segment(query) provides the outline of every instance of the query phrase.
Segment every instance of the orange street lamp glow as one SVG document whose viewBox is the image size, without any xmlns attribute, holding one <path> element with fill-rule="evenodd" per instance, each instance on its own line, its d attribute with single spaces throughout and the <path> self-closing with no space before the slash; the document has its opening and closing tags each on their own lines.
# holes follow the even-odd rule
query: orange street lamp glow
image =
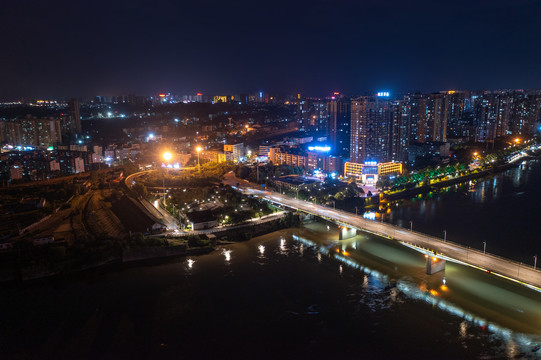
<svg viewBox="0 0 541 360">
<path fill-rule="evenodd" d="M 172 154 L 168 152 L 166 152 L 163 154 L 163 158 L 167 161 L 171 160 L 172 156 Z"/>
<path fill-rule="evenodd" d="M 515 140 L 516 143 L 519 143 L 520 141 L 519 137 L 518 139 L 517 137 Z"/>
<path fill-rule="evenodd" d="M 196 147 L 197 155 L 198 170 L 199 172 L 201 171 L 200 166 L 200 153 L 202 149 L 201 145 Z"/>
</svg>

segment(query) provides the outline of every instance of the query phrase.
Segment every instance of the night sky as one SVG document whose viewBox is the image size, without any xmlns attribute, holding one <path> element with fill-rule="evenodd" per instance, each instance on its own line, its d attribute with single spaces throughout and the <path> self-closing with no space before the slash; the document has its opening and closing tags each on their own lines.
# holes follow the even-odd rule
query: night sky
<svg viewBox="0 0 541 360">
<path fill-rule="evenodd" d="M 0 5 L 0 100 L 17 99 L 22 96 L 43 98 L 61 96 L 125 95 L 129 93 L 148 95 L 168 91 L 181 95 L 201 91 L 207 94 L 225 94 L 246 93 L 262 90 L 276 94 L 301 93 L 312 96 L 325 96 L 334 90 L 353 95 L 380 90 L 399 92 L 413 90 L 430 91 L 452 89 L 535 88 L 541 85 L 541 2 L 524 0 L 448 1 L 393 1 L 297 0 L 281 1 L 231 0 L 227 1 L 199 0 L 186 1 L 98 0 L 1 0 Z"/>
</svg>

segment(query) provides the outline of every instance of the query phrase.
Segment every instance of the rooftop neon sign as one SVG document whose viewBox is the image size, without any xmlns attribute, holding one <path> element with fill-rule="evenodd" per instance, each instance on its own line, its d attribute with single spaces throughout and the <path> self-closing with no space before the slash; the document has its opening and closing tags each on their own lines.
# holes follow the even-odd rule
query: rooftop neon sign
<svg viewBox="0 0 541 360">
<path fill-rule="evenodd" d="M 314 151 L 327 152 L 331 150 L 332 149 L 328 146 L 309 146 L 308 149 L 310 151 Z"/>
</svg>

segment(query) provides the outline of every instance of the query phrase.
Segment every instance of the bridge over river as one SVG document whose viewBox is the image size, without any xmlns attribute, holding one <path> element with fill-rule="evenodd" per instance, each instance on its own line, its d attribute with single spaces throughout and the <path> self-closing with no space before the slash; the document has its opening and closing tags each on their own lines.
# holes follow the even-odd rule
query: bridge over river
<svg viewBox="0 0 541 360">
<path fill-rule="evenodd" d="M 256 195 L 276 204 L 320 217 L 350 229 L 356 229 L 372 233 L 377 235 L 400 243 L 425 254 L 427 258 L 427 273 L 433 265 L 433 272 L 442 270 L 446 261 L 450 261 L 473 267 L 516 282 L 541 292 L 541 271 L 532 266 L 470 248 L 435 237 L 393 225 L 363 218 L 347 212 L 318 205 L 274 192 L 259 190 L 249 187 L 239 189 L 244 193 Z M 436 262 L 441 263 L 439 267 Z"/>
</svg>

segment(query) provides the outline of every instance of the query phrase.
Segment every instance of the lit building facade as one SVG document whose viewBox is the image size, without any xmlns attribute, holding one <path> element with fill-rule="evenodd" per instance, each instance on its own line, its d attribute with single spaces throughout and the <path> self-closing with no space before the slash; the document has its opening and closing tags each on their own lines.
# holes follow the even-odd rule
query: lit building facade
<svg viewBox="0 0 541 360">
<path fill-rule="evenodd" d="M 374 160 L 380 162 L 390 161 L 392 156 L 391 148 L 392 134 L 393 110 L 392 102 L 379 96 L 363 96 L 351 100 L 351 162 L 356 163 L 363 163 L 369 160 Z"/>
<path fill-rule="evenodd" d="M 378 178 L 384 175 L 402 174 L 403 168 L 402 163 L 394 162 L 378 163 L 374 161 L 368 161 L 364 163 L 360 163 L 346 162 L 344 165 L 344 177 L 355 177 L 360 179 L 365 184 L 374 184 L 377 182 Z"/>
</svg>

